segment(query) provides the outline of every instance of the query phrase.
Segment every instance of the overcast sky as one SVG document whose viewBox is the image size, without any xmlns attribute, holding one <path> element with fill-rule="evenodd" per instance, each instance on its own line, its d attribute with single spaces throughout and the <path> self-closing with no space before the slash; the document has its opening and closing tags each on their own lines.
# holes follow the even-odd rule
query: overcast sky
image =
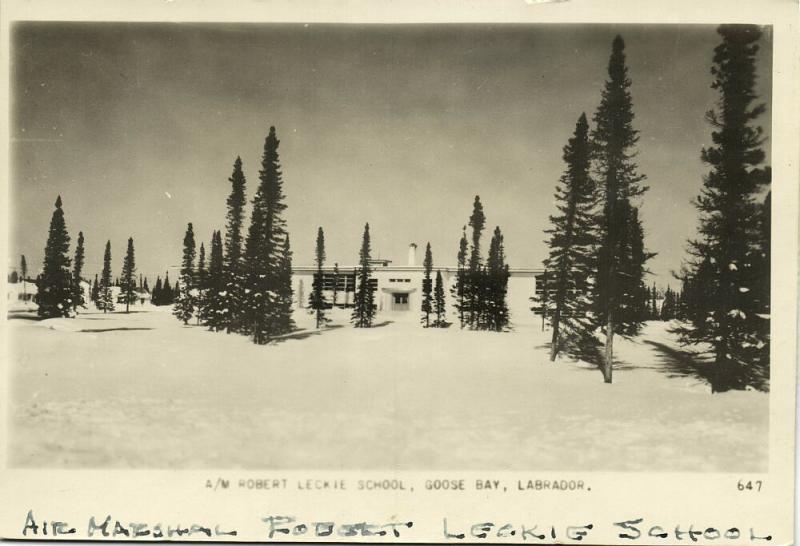
<svg viewBox="0 0 800 546">
<path fill-rule="evenodd" d="M 625 40 L 637 128 L 641 133 L 638 162 L 650 188 L 641 210 L 649 249 L 659 254 L 649 263 L 656 283 L 677 285 L 669 272 L 680 267 L 686 239 L 695 234 L 696 212 L 689 201 L 699 192 L 705 168 L 698 156 L 711 137 L 703 116 L 716 100 L 709 72 L 718 34 L 709 26 L 471 25 L 428 26 L 92 24 L 22 23 L 14 27 L 12 61 L 12 265 L 25 253 L 31 271 L 39 270 L 55 196 L 62 195 L 68 229 L 74 240 L 83 229 L 87 247 L 86 276 L 100 272 L 104 242 L 111 239 L 114 275 L 119 275 L 127 237 L 134 237 L 138 270 L 151 277 L 179 263 L 186 222 L 193 222 L 199 238 L 208 244 L 213 229 L 223 229 L 231 166 L 237 154 L 244 161 L 248 202 L 255 191 L 264 139 L 271 124 L 277 128 L 295 265 L 311 265 L 317 226 L 324 226 L 329 263 L 352 264 L 356 259 L 364 223 L 370 222 L 374 255 L 405 263 L 408 243 L 432 244 L 435 265 L 452 265 L 476 193 L 482 197 L 489 227 L 502 226 L 510 267 L 540 267 L 546 251 L 543 232 L 554 209 L 553 189 L 564 167 L 560 153 L 582 111 L 590 117 L 599 104 L 612 39 L 618 32 Z M 771 89 L 771 36 L 763 36 L 759 61 L 759 92 L 768 106 Z M 769 135 L 770 109 L 760 122 Z"/>
</svg>

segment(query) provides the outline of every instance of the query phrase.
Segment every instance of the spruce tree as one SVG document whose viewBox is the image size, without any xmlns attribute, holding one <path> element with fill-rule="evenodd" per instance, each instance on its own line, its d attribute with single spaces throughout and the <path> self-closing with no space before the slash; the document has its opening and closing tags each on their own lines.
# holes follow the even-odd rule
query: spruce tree
<svg viewBox="0 0 800 546">
<path fill-rule="evenodd" d="M 161 301 L 161 305 L 172 305 L 175 300 L 177 286 L 174 288 L 170 285 L 168 272 L 165 272 L 165 279 L 160 299 Z"/>
<path fill-rule="evenodd" d="M 634 218 L 637 210 L 630 200 L 641 195 L 647 188 L 640 185 L 645 177 L 639 174 L 634 159 L 639 136 L 632 123 L 634 118 L 630 88 L 631 83 L 625 63 L 624 40 L 618 35 L 613 41 L 608 70 L 609 77 L 605 84 L 600 105 L 593 118 L 595 126 L 592 136 L 597 181 L 601 186 L 602 212 L 600 216 L 600 242 L 597 254 L 597 273 L 593 289 L 594 313 L 598 324 L 605 329 L 605 358 L 603 364 L 603 375 L 606 383 L 612 382 L 613 357 L 613 341 L 616 334 L 635 335 L 642 324 L 636 308 L 643 280 L 645 252 L 642 242 L 635 240 L 641 232 L 641 225 Z"/>
<path fill-rule="evenodd" d="M 360 328 L 368 328 L 372 326 L 375 313 L 374 304 L 374 298 L 371 281 L 371 270 L 370 261 L 371 257 L 369 223 L 365 225 L 362 241 L 362 245 L 359 254 L 359 267 L 357 271 L 357 276 L 358 282 L 354 299 L 354 309 L 352 313 L 351 320 L 355 327 Z"/>
<path fill-rule="evenodd" d="M 162 293 L 162 282 L 159 274 L 157 277 L 156 283 L 152 291 L 151 296 L 151 304 L 158 306 L 162 305 L 161 301 Z"/>
<path fill-rule="evenodd" d="M 291 253 L 283 213 L 285 209 L 283 186 L 278 153 L 279 141 L 272 126 L 265 142 L 259 179 L 260 183 L 254 198 L 250 226 L 245 244 L 245 262 L 246 278 L 245 285 L 244 328 L 258 345 L 267 343 L 271 337 L 286 333 L 292 329 Z"/>
<path fill-rule="evenodd" d="M 466 225 L 462 229 L 462 236 L 459 243 L 459 250 L 457 254 L 457 266 L 456 279 L 451 291 L 451 295 L 455 300 L 455 307 L 458 313 L 460 326 L 463 329 L 466 324 L 466 315 L 467 305 L 465 299 L 465 291 L 467 280 L 467 271 L 466 267 L 467 263 L 468 247 L 468 243 L 466 233 Z"/>
<path fill-rule="evenodd" d="M 136 283 L 136 275 L 133 239 L 129 237 L 127 245 L 127 249 L 123 264 L 120 284 L 121 288 L 121 294 L 126 307 L 125 312 L 129 313 L 130 302 L 135 302 L 137 298 Z"/>
<path fill-rule="evenodd" d="M 338 262 L 334 263 L 333 274 L 333 300 L 332 305 L 335 310 L 337 303 L 338 290 L 340 279 L 339 273 Z"/>
<path fill-rule="evenodd" d="M 200 324 L 201 318 L 205 317 L 205 313 L 204 308 L 206 304 L 207 290 L 206 252 L 203 241 L 201 243 L 198 256 L 198 265 L 195 277 L 195 285 L 196 295 L 194 303 L 195 305 L 195 314 L 198 325 Z"/>
<path fill-rule="evenodd" d="M 312 292 L 310 296 L 309 306 L 315 316 L 317 330 L 328 320 L 325 317 L 325 308 L 327 303 L 324 296 L 324 276 L 323 269 L 326 256 L 325 251 L 324 233 L 322 227 L 319 227 L 317 232 L 315 256 L 315 261 L 317 269 L 312 286 Z"/>
<path fill-rule="evenodd" d="M 432 294 L 433 290 L 431 273 L 432 275 L 433 260 L 429 241 L 426 247 L 425 256 L 423 261 L 424 275 L 422 287 L 422 299 L 421 310 L 423 314 L 422 321 L 425 327 L 430 327 L 430 315 L 433 311 L 433 299 Z"/>
<path fill-rule="evenodd" d="M 700 215 L 699 238 L 689 242 L 690 259 L 681 275 L 688 285 L 683 294 L 690 299 L 687 309 L 688 325 L 680 330 L 683 342 L 708 344 L 714 356 L 714 372 L 711 379 L 712 393 L 751 387 L 767 391 L 769 378 L 769 310 L 767 269 L 764 258 L 769 256 L 764 235 L 764 212 L 759 197 L 770 184 L 771 170 L 763 165 L 765 159 L 763 130 L 755 122 L 765 111 L 765 104 L 755 103 L 756 55 L 761 32 L 758 27 L 747 25 L 722 25 L 717 30 L 723 41 L 714 50 L 711 87 L 719 93 L 716 107 L 705 115 L 711 127 L 712 146 L 702 149 L 701 158 L 711 169 L 703 181 L 703 188 L 695 203 Z"/>
<path fill-rule="evenodd" d="M 73 291 L 72 301 L 73 311 L 77 312 L 78 307 L 85 307 L 85 299 L 82 284 L 82 271 L 85 259 L 84 242 L 84 237 L 81 230 L 78 237 L 77 244 L 73 261 L 73 271 L 72 275 Z"/>
<path fill-rule="evenodd" d="M 581 344 L 591 338 L 592 326 L 589 321 L 589 303 L 588 296 L 591 286 L 590 281 L 594 272 L 594 251 L 597 241 L 594 223 L 595 185 L 590 173 L 590 147 L 588 122 L 585 114 L 580 114 L 573 135 L 564 147 L 562 156 L 566 166 L 557 186 L 555 196 L 557 214 L 550 217 L 551 228 L 547 229 L 549 254 L 545 262 L 545 275 L 550 272 L 542 294 L 543 308 L 548 301 L 550 291 L 553 301 L 549 303 L 553 308 L 551 316 L 552 333 L 550 358 L 553 362 L 565 343 L 572 345 Z"/>
<path fill-rule="evenodd" d="M 21 255 L 20 266 L 20 270 L 22 278 L 23 288 L 23 298 L 27 305 L 28 298 L 27 297 L 27 289 L 26 285 L 28 273 L 26 259 L 24 255 Z"/>
<path fill-rule="evenodd" d="M 529 299 L 539 303 L 542 319 L 541 330 L 545 331 L 547 319 L 550 317 L 550 308 L 551 304 L 550 291 L 551 289 L 550 274 L 546 266 L 541 276 L 541 283 L 542 283 L 540 295 L 538 298 L 535 296 Z"/>
<path fill-rule="evenodd" d="M 243 288 L 245 281 L 242 252 L 243 236 L 244 207 L 246 202 L 245 193 L 246 180 L 242 170 L 242 160 L 237 156 L 233 166 L 232 176 L 228 179 L 231 184 L 231 191 L 227 201 L 225 248 L 223 264 L 225 286 L 224 291 L 224 303 L 222 310 L 220 323 L 229 333 L 237 329 L 241 323 L 243 315 L 244 295 Z"/>
<path fill-rule="evenodd" d="M 61 198 L 58 195 L 55 205 L 55 209 L 52 215 L 47 242 L 44 252 L 44 265 L 42 273 L 37 283 L 36 303 L 38 304 L 38 316 L 42 318 L 70 317 L 73 305 L 73 285 L 70 270 L 70 260 L 68 254 L 70 238 L 67 232 Z"/>
<path fill-rule="evenodd" d="M 489 250 L 484 276 L 484 302 L 482 306 L 485 317 L 482 321 L 484 328 L 496 331 L 504 331 L 509 325 L 509 313 L 506 300 L 509 273 L 505 258 L 503 238 L 499 225 L 494 231 Z"/>
<path fill-rule="evenodd" d="M 433 298 L 433 303 L 434 313 L 436 318 L 432 326 L 439 328 L 444 328 L 450 326 L 446 319 L 446 312 L 445 297 L 442 274 L 440 270 L 437 270 Z"/>
<path fill-rule="evenodd" d="M 226 304 L 225 289 L 224 261 L 221 231 L 213 231 L 212 236 L 209 265 L 205 283 L 205 302 L 203 308 L 203 321 L 211 330 L 219 331 L 225 328 L 225 314 L 224 309 Z"/>
<path fill-rule="evenodd" d="M 102 310 L 106 313 L 114 310 L 115 306 L 112 287 L 111 268 L 111 246 L 109 240 L 105 246 L 103 266 L 100 282 L 99 297 L 99 303 L 98 308 Z"/>
<path fill-rule="evenodd" d="M 179 292 L 177 281 L 176 286 L 175 306 L 173 310 L 173 314 L 186 325 L 193 315 L 194 311 L 194 298 L 192 293 L 195 283 L 195 279 L 194 262 L 196 253 L 196 249 L 192 223 L 188 223 L 187 228 L 183 242 L 183 255 L 180 276 L 181 287 Z"/>
<path fill-rule="evenodd" d="M 96 274 L 91 288 L 90 297 L 91 300 L 97 307 L 99 298 L 100 290 L 98 275 Z"/>
<path fill-rule="evenodd" d="M 475 195 L 473 210 L 469 220 L 469 225 L 472 229 L 472 242 L 470 250 L 467 275 L 464 290 L 464 299 L 467 306 L 466 315 L 466 322 L 472 328 L 480 327 L 478 323 L 483 311 L 482 306 L 484 302 L 482 281 L 483 277 L 480 244 L 481 235 L 485 225 L 485 216 L 479 196 Z"/>
</svg>

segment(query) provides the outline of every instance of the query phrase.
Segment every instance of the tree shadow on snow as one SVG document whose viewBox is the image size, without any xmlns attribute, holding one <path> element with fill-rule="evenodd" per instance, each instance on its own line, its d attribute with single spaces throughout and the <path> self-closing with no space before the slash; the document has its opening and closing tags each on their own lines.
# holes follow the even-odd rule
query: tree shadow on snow
<svg viewBox="0 0 800 546">
<path fill-rule="evenodd" d="M 36 313 L 36 311 L 9 311 L 6 317 L 10 320 L 28 320 L 35 321 L 42 320 Z"/>
<path fill-rule="evenodd" d="M 155 328 L 147 327 L 120 327 L 116 328 L 109 328 L 87 329 L 82 329 L 78 332 L 87 333 L 101 333 L 113 331 L 125 331 L 148 330 L 152 330 Z"/>
<path fill-rule="evenodd" d="M 271 339 L 271 343 L 280 343 L 289 340 L 301 340 L 309 338 L 309 337 L 321 335 L 327 331 L 335 330 L 343 327 L 343 325 L 330 325 L 318 330 L 314 329 L 303 329 Z"/>
<path fill-rule="evenodd" d="M 693 377 L 711 383 L 713 368 L 713 363 L 708 356 L 703 353 L 677 349 L 668 345 L 650 340 L 644 340 L 643 342 L 651 346 L 656 350 L 662 366 L 658 369 L 669 377 Z"/>
</svg>

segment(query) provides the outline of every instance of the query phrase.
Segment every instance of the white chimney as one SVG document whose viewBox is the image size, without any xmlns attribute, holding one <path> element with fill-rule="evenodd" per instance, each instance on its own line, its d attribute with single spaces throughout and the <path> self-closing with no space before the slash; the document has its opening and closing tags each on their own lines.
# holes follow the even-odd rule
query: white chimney
<svg viewBox="0 0 800 546">
<path fill-rule="evenodd" d="M 416 266 L 416 254 L 417 246 L 414 242 L 409 245 L 408 256 L 408 266 Z"/>
</svg>

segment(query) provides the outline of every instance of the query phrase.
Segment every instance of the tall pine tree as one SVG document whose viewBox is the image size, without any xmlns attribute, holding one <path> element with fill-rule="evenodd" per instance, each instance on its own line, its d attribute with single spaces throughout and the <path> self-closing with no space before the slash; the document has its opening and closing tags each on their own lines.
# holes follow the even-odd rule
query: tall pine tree
<svg viewBox="0 0 800 546">
<path fill-rule="evenodd" d="M 435 317 L 433 326 L 439 328 L 444 328 L 449 326 L 446 317 L 446 309 L 444 288 L 442 275 L 440 270 L 437 270 L 433 296 L 433 306 Z"/>
<path fill-rule="evenodd" d="M 458 313 L 460 326 L 462 329 L 466 324 L 466 317 L 467 305 L 465 296 L 465 292 L 467 281 L 467 266 L 468 244 L 466 233 L 466 225 L 462 229 L 462 236 L 459 243 L 459 250 L 457 254 L 457 267 L 455 283 L 451 289 L 451 295 L 455 301 L 455 308 Z"/>
<path fill-rule="evenodd" d="M 644 264 L 636 262 L 647 256 L 643 250 L 639 256 L 633 256 L 640 243 L 634 239 L 640 231 L 634 224 L 634 207 L 630 200 L 641 195 L 647 189 L 639 184 L 646 178 L 639 174 L 634 161 L 639 134 L 633 127 L 634 116 L 627 68 L 625 63 L 624 40 L 618 35 L 613 41 L 608 70 L 609 77 L 602 92 L 601 104 L 594 116 L 595 129 L 592 134 L 597 181 L 601 186 L 602 212 L 599 219 L 600 229 L 600 242 L 597 254 L 597 273 L 593 289 L 594 315 L 599 325 L 604 328 L 606 337 L 603 373 L 605 382 L 612 382 L 614 335 L 634 335 L 642 325 L 633 308 L 642 283 Z"/>
<path fill-rule="evenodd" d="M 549 254 L 545 262 L 545 273 L 550 272 L 542 292 L 542 307 L 547 301 L 553 308 L 551 316 L 552 332 L 550 359 L 554 362 L 564 342 L 580 343 L 590 339 L 592 328 L 589 318 L 590 303 L 588 297 L 591 287 L 590 281 L 594 272 L 594 252 L 597 241 L 594 224 L 595 186 L 590 174 L 591 154 L 588 123 L 585 114 L 580 114 L 573 135 L 563 149 L 563 158 L 566 168 L 560 179 L 555 195 L 558 213 L 550 217 L 551 227 L 547 230 Z M 550 303 L 548 291 L 553 295 Z"/>
<path fill-rule="evenodd" d="M 482 294 L 482 280 L 483 276 L 480 243 L 482 232 L 485 226 L 485 216 L 479 196 L 475 195 L 473 210 L 469 220 L 469 225 L 472 229 L 472 242 L 470 250 L 464 293 L 464 298 L 466 306 L 466 321 L 470 328 L 479 328 L 479 320 L 483 312 L 482 305 L 484 301 Z"/>
<path fill-rule="evenodd" d="M 197 271 L 195 277 L 195 289 L 197 293 L 195 300 L 195 313 L 198 325 L 201 319 L 205 317 L 205 313 L 204 308 L 206 304 L 207 290 L 207 285 L 206 254 L 204 244 L 202 241 L 201 243 L 198 256 L 198 262 Z"/>
<path fill-rule="evenodd" d="M 351 322 L 358 328 L 367 328 L 372 326 L 375 313 L 374 304 L 374 297 L 372 289 L 370 260 L 371 255 L 369 225 L 368 222 L 365 226 L 362 241 L 362 245 L 359 254 L 359 266 L 357 270 L 357 286 L 354 298 L 354 307 L 351 318 Z"/>
<path fill-rule="evenodd" d="M 194 289 L 195 281 L 194 263 L 196 252 L 196 247 L 192 223 L 188 223 L 187 229 L 183 241 L 183 255 L 179 281 L 182 285 L 178 291 L 178 284 L 176 281 L 176 291 L 175 306 L 173 310 L 173 314 L 186 325 L 194 314 L 194 297 L 192 293 Z"/>
<path fill-rule="evenodd" d="M 126 307 L 125 313 L 129 313 L 130 302 L 135 302 L 137 298 L 136 283 L 136 272 L 134 252 L 134 246 L 132 237 L 128 238 L 127 249 L 123 264 L 121 279 L 121 294 Z"/>
<path fill-rule="evenodd" d="M 245 193 L 246 180 L 242 170 L 242 160 L 237 155 L 229 181 L 231 185 L 231 192 L 227 199 L 227 208 L 225 242 L 225 248 L 223 264 L 224 274 L 224 303 L 220 317 L 220 323 L 229 333 L 237 329 L 241 323 L 243 314 L 244 298 L 243 288 L 245 281 L 242 250 L 243 236 L 244 207 L 246 202 Z"/>
<path fill-rule="evenodd" d="M 424 275 L 422 287 L 422 299 L 421 310 L 423 314 L 422 321 L 425 327 L 430 327 L 430 316 L 433 311 L 433 299 L 432 294 L 433 290 L 431 273 L 432 275 L 433 259 L 429 241 L 426 246 L 425 256 L 423 261 Z"/>
<path fill-rule="evenodd" d="M 322 227 L 319 227 L 317 233 L 315 255 L 315 262 L 317 267 L 317 271 L 314 277 L 309 303 L 311 309 L 315 315 L 316 328 L 319 329 L 327 321 L 325 317 L 325 311 L 327 303 L 324 294 L 324 275 L 323 268 L 326 257 L 325 252 L 325 246 L 324 233 Z"/>
<path fill-rule="evenodd" d="M 82 271 L 85 260 L 84 237 L 82 231 L 79 234 L 73 262 L 73 273 L 72 275 L 73 289 L 72 303 L 74 311 L 77 311 L 78 307 L 85 307 L 85 300 L 82 283 Z"/>
<path fill-rule="evenodd" d="M 226 304 L 225 291 L 225 280 L 223 262 L 222 238 L 220 231 L 213 231 L 212 236 L 209 265 L 206 280 L 205 303 L 203 307 L 203 321 L 211 330 L 218 331 L 225 327 L 225 314 L 224 309 Z"/>
<path fill-rule="evenodd" d="M 104 252 L 103 268 L 101 274 L 99 294 L 98 307 L 106 313 L 115 309 L 112 287 L 111 268 L 111 246 L 109 240 L 106 244 Z"/>
<path fill-rule="evenodd" d="M 245 245 L 245 263 L 246 277 L 245 284 L 244 327 L 258 345 L 267 343 L 271 337 L 290 331 L 293 324 L 291 316 L 292 301 L 291 278 L 291 255 L 283 212 L 285 208 L 282 176 L 279 163 L 278 148 L 279 144 L 274 127 L 271 127 L 265 142 L 259 179 L 260 183 L 254 198 L 250 225 Z"/>
<path fill-rule="evenodd" d="M 67 317 L 71 316 L 73 297 L 73 285 L 68 254 L 70 238 L 67 232 L 61 198 L 58 195 L 55 205 L 55 209 L 51 218 L 48 237 L 44 253 L 44 265 L 42 273 L 37 282 L 37 289 L 36 302 L 38 306 L 37 316 L 44 318 Z"/>
<path fill-rule="evenodd" d="M 509 313 L 506 300 L 509 271 L 505 259 L 503 236 L 498 225 L 494 231 L 490 246 L 482 285 L 484 288 L 482 297 L 484 301 L 481 307 L 485 316 L 482 322 L 484 328 L 496 331 L 502 331 L 506 329 L 509 323 Z"/>
<path fill-rule="evenodd" d="M 714 373 L 711 380 L 713 393 L 750 387 L 767 390 L 769 378 L 769 304 L 763 287 L 769 285 L 767 264 L 769 248 L 765 248 L 763 210 L 759 197 L 770 184 L 771 174 L 769 168 L 763 166 L 765 159 L 763 130 L 755 122 L 765 111 L 765 104 L 755 103 L 756 57 L 761 30 L 756 26 L 722 25 L 717 30 L 723 41 L 714 50 L 711 87 L 720 94 L 715 108 L 707 113 L 706 119 L 711 126 L 712 146 L 702 149 L 701 158 L 710 168 L 695 204 L 700 214 L 699 238 L 689 242 L 690 259 L 682 273 L 688 287 L 683 292 L 690 300 L 687 311 L 689 325 L 680 331 L 684 342 L 710 344 L 714 356 Z"/>
</svg>

